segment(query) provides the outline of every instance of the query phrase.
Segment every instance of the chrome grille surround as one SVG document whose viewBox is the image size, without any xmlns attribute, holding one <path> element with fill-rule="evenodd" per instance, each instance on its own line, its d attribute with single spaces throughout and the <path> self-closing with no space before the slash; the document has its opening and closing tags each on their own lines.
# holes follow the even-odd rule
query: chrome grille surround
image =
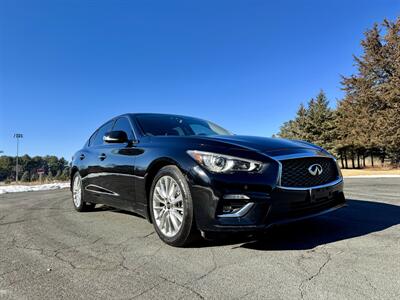
<svg viewBox="0 0 400 300">
<path fill-rule="evenodd" d="M 343 179 L 335 158 L 334 157 L 323 153 L 324 154 L 301 154 L 295 155 L 295 154 L 283 156 L 273 157 L 279 164 L 279 175 L 277 181 L 277 187 L 290 190 L 307 190 L 332 186 L 341 183 Z M 294 163 L 294 165 L 303 163 L 303 170 L 297 176 L 306 176 L 306 182 L 301 178 L 296 183 L 296 179 L 291 177 L 289 181 L 285 177 L 288 173 L 285 172 L 289 166 Z M 313 164 L 323 162 L 329 170 L 325 169 L 324 179 L 318 178 L 319 175 L 315 176 L 316 180 L 315 181 L 309 178 L 315 177 L 308 173 L 308 167 Z M 296 172 L 289 170 L 289 176 L 296 176 Z M 331 172 L 329 176 L 326 172 Z"/>
</svg>

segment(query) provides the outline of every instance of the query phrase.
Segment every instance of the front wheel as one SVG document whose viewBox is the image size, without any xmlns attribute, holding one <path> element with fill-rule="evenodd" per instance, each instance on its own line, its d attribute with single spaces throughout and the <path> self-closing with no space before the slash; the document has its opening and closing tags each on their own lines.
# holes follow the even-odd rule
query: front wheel
<svg viewBox="0 0 400 300">
<path fill-rule="evenodd" d="M 79 211 L 80 212 L 93 210 L 95 206 L 95 204 L 93 203 L 89 203 L 84 201 L 84 196 L 82 186 L 82 180 L 80 175 L 77 171 L 74 175 L 72 182 L 72 197 L 73 203 L 75 210 Z"/>
<path fill-rule="evenodd" d="M 176 166 L 165 166 L 158 172 L 153 181 L 150 193 L 150 211 L 153 224 L 157 233 L 162 240 L 166 243 L 173 246 L 186 246 L 193 240 L 196 235 L 193 212 L 193 205 L 189 187 L 184 177 L 180 171 Z"/>
</svg>

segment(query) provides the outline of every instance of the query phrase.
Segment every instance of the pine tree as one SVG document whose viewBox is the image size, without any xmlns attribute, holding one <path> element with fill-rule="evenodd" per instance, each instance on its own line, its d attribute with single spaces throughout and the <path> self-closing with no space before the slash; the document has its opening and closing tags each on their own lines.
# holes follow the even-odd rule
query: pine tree
<svg viewBox="0 0 400 300">
<path fill-rule="evenodd" d="M 310 100 L 308 107 L 306 122 L 305 127 L 305 134 L 306 132 L 305 140 L 311 142 L 327 149 L 331 151 L 334 149 L 335 131 L 334 132 L 335 124 L 335 116 L 333 110 L 329 108 L 329 103 L 327 98 L 323 91 L 320 91 L 316 98 Z"/>
<path fill-rule="evenodd" d="M 365 33 L 365 37 L 361 44 L 363 48 L 363 55 L 359 57 L 354 57 L 358 73 L 347 77 L 343 77 L 342 83 L 346 96 L 338 109 L 338 123 L 341 140 L 340 144 L 357 149 L 359 151 L 366 148 L 371 149 L 376 149 L 381 152 L 383 156 L 388 155 L 394 163 L 400 163 L 400 45 L 400 17 L 395 23 L 385 20 L 382 26 L 386 34 L 382 35 L 377 24 Z"/>
<path fill-rule="evenodd" d="M 335 127 L 335 112 L 329 107 L 329 103 L 326 96 L 323 91 L 320 91 L 316 98 L 312 98 L 308 103 L 306 108 L 302 103 L 297 111 L 297 115 L 295 119 L 284 123 L 280 130 L 279 136 L 285 138 L 303 140 L 316 144 L 329 150 L 334 150 L 335 134 L 336 134 Z"/>
<path fill-rule="evenodd" d="M 294 120 L 290 120 L 286 122 L 281 126 L 280 131 L 278 134 L 280 137 L 290 139 L 301 139 L 305 138 L 305 125 L 307 114 L 307 110 L 302 103 L 300 106 L 297 112 L 296 117 Z"/>
</svg>

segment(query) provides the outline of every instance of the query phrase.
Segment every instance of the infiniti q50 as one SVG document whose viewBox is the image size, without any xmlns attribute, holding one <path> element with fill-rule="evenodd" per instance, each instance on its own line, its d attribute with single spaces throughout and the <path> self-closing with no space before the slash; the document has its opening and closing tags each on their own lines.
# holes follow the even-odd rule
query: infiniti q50
<svg viewBox="0 0 400 300">
<path fill-rule="evenodd" d="M 103 204 L 136 213 L 143 216 L 153 223 L 156 232 L 165 243 L 175 246 L 185 246 L 199 233 L 204 234 L 225 231 L 234 232 L 245 231 L 252 232 L 266 229 L 272 225 L 307 218 L 331 211 L 344 205 L 343 180 L 335 158 L 320 147 L 306 142 L 281 139 L 234 135 L 214 123 L 196 118 L 174 115 L 140 113 L 122 115 L 111 119 L 96 130 L 81 149 L 74 154 L 71 171 L 71 186 L 73 205 L 77 211 L 92 210 L 96 204 Z"/>
</svg>

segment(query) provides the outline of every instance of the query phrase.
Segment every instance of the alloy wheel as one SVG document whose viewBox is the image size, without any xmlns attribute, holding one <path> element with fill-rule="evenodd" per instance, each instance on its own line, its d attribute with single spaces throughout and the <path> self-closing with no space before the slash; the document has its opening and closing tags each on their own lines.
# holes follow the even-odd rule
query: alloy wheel
<svg viewBox="0 0 400 300">
<path fill-rule="evenodd" d="M 77 176 L 74 178 L 73 187 L 73 200 L 75 207 L 80 207 L 81 205 L 82 200 L 81 197 L 81 180 L 79 176 Z"/>
<path fill-rule="evenodd" d="M 170 176 L 162 176 L 157 182 L 155 186 L 152 199 L 153 203 L 153 209 L 156 225 L 165 236 L 172 237 L 176 235 L 182 227 L 184 212 L 183 197 L 181 189 L 175 179 Z"/>
</svg>

